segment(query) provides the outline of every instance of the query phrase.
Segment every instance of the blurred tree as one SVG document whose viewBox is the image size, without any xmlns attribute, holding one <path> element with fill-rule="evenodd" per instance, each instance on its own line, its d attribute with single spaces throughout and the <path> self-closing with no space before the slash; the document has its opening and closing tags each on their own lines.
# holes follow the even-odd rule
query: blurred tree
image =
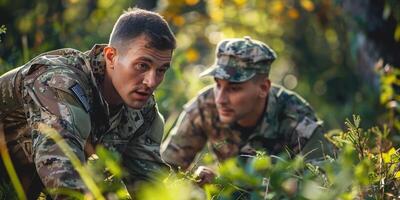
<svg viewBox="0 0 400 200">
<path fill-rule="evenodd" d="M 50 50 L 67 47 L 77 48 L 84 51 L 90 48 L 94 43 L 107 43 L 113 24 L 116 19 L 123 10 L 135 5 L 133 1 L 125 0 L 116 2 L 112 0 L 109 1 L 105 0 L 64 0 L 60 1 L 40 0 L 36 0 L 27 2 L 20 0 L 2 0 L 0 3 L 0 11 L 3 15 L 0 19 L 0 24 L 4 24 L 8 29 L 7 33 L 4 38 L 0 52 L 1 57 L 0 61 L 0 65 L 6 68 L 12 68 L 22 64 L 38 54 Z"/>
<path fill-rule="evenodd" d="M 358 48 L 356 49 L 357 55 L 357 67 L 363 76 L 365 81 L 371 80 L 370 75 L 375 70 L 381 71 L 380 81 L 381 92 L 380 101 L 388 110 L 384 118 L 379 119 L 388 123 L 391 129 L 400 132 L 400 89 L 399 85 L 400 79 L 399 73 L 400 63 L 400 2 L 391 0 L 377 1 L 372 1 L 368 0 L 364 1 L 357 0 L 353 1 L 346 0 L 342 0 L 341 4 L 344 10 L 352 20 L 355 25 L 350 28 L 355 32 L 353 37 Z M 393 139 L 400 144 L 400 136 L 394 135 Z"/>
<path fill-rule="evenodd" d="M 161 111 L 167 118 L 167 132 L 186 101 L 191 98 L 205 85 L 212 83 L 212 79 L 198 80 L 198 74 L 213 62 L 215 44 L 225 37 L 240 37 L 247 35 L 265 42 L 278 52 L 279 58 L 273 66 L 271 74 L 272 80 L 298 92 L 308 100 L 326 122 L 327 128 L 339 127 L 343 119 L 354 113 L 360 114 L 367 125 L 371 125 L 380 118 L 381 108 L 378 101 L 379 91 L 379 76 L 374 72 L 373 67 L 381 57 L 383 67 L 387 63 L 398 67 L 400 30 L 399 21 L 399 2 L 395 0 L 374 1 L 324 0 L 273 0 L 269 1 L 255 0 L 181 0 L 177 1 L 167 0 L 138 0 L 134 1 L 124 0 L 63 0 L 59 1 L 37 0 L 28 2 L 20 0 L 0 0 L 1 24 L 7 26 L 7 33 L 2 36 L 0 45 L 0 73 L 22 64 L 37 54 L 54 49 L 68 47 L 87 50 L 95 43 L 106 43 L 114 21 L 123 10 L 133 6 L 160 11 L 170 23 L 178 39 L 178 48 L 174 55 L 173 68 L 168 72 L 163 85 L 156 93 Z"/>
<path fill-rule="evenodd" d="M 136 3 L 136 7 L 148 10 L 153 10 L 157 5 L 157 0 L 137 0 Z"/>
<path fill-rule="evenodd" d="M 214 56 L 214 49 L 217 42 L 226 37 L 241 37 L 247 35 L 265 42 L 277 51 L 279 58 L 273 66 L 271 74 L 272 80 L 298 92 L 308 100 L 326 122 L 327 128 L 339 127 L 342 120 L 354 113 L 362 115 L 366 124 L 372 125 L 379 116 L 380 110 L 378 98 L 379 94 L 379 77 L 371 70 L 360 70 L 357 66 L 357 55 L 353 50 L 358 47 L 354 37 L 355 31 L 348 31 L 354 24 L 343 10 L 339 1 L 325 0 L 302 0 L 298 1 L 286 0 L 261 1 L 253 0 L 235 0 L 231 1 L 215 0 L 210 1 L 190 0 L 175 1 L 167 0 L 162 0 L 159 5 L 159 9 L 173 25 L 176 30 L 179 48 L 176 54 L 176 67 L 183 73 L 197 74 L 213 62 Z M 174 80 L 165 85 L 176 84 L 173 90 L 180 94 L 176 88 L 180 85 L 185 85 L 184 98 L 189 99 L 195 95 L 194 91 L 207 83 L 199 81 L 195 82 L 191 76 L 182 76 L 183 80 Z M 366 80 L 364 71 L 369 72 Z M 161 100 L 168 97 L 160 95 Z M 160 109 L 166 109 L 162 105 Z"/>
</svg>

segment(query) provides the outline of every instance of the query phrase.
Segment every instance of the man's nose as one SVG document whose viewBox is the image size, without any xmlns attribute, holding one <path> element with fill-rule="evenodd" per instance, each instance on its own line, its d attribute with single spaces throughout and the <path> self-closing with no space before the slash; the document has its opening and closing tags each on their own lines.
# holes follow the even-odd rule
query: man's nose
<svg viewBox="0 0 400 200">
<path fill-rule="evenodd" d="M 225 104 L 229 101 L 226 100 L 228 100 L 227 95 L 225 90 L 221 89 L 216 89 L 215 96 L 215 100 L 217 104 Z"/>
<path fill-rule="evenodd" d="M 143 83 L 144 84 L 148 87 L 154 89 L 156 88 L 158 84 L 156 72 L 154 71 L 149 71 L 149 72 L 145 74 L 144 78 Z"/>
</svg>

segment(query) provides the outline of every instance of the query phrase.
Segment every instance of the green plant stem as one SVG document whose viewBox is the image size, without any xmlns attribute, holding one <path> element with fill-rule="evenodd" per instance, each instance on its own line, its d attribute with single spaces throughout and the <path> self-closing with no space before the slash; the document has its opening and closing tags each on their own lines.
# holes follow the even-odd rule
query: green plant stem
<svg viewBox="0 0 400 200">
<path fill-rule="evenodd" d="M 4 164 L 13 186 L 15 188 L 17 195 L 20 200 L 25 200 L 27 199 L 24 192 L 23 188 L 21 184 L 14 168 L 5 142 L 5 137 L 3 127 L 3 123 L 0 122 L 0 153 Z"/>
</svg>

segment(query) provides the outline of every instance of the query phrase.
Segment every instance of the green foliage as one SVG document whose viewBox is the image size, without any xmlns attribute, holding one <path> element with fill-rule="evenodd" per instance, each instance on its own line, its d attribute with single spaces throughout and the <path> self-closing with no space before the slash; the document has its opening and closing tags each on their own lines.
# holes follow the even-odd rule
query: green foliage
<svg viewBox="0 0 400 200">
<path fill-rule="evenodd" d="M 346 120 L 347 131 L 341 132 L 338 134 L 331 134 L 329 138 L 341 151 L 337 165 L 328 165 L 326 169 L 328 179 L 333 183 L 329 190 L 329 194 L 333 195 L 337 187 L 347 183 L 352 182 L 345 188 L 347 192 L 345 196 L 379 199 L 385 199 L 400 195 L 397 189 L 400 183 L 400 172 L 398 167 L 399 163 L 399 150 L 395 150 L 388 138 L 389 134 L 389 130 L 385 125 L 382 129 L 374 127 L 364 131 L 360 126 L 360 116 L 353 116 L 353 122 Z M 337 179 L 343 175 L 343 180 Z"/>
<path fill-rule="evenodd" d="M 6 180 L 2 180 L 0 183 L 0 199 L 5 200 L 14 200 L 18 199 L 18 196 L 14 189 L 14 188 L 10 183 L 5 181 Z"/>
<path fill-rule="evenodd" d="M 5 25 L 1 25 L 0 28 L 0 42 L 2 42 L 2 35 L 5 34 L 7 29 L 6 29 Z"/>
<path fill-rule="evenodd" d="M 259 151 L 256 156 L 242 156 L 226 160 L 218 166 L 218 175 L 212 184 L 206 184 L 202 190 L 196 185 L 196 179 L 186 172 L 171 176 L 162 183 L 145 187 L 139 199 L 220 199 L 224 200 L 233 199 L 323 199 L 331 200 L 338 199 L 388 199 L 397 198 L 400 194 L 398 190 L 400 183 L 400 170 L 399 166 L 400 152 L 388 144 L 389 131 L 386 127 L 382 129 L 375 127 L 366 130 L 361 127 L 361 118 L 353 115 L 353 121 L 346 120 L 345 124 L 347 128 L 343 131 L 337 131 L 330 134 L 329 138 L 338 149 L 337 159 L 327 157 L 323 162 L 306 162 L 302 156 L 297 156 L 293 159 L 287 159 L 285 155 L 275 156 L 269 156 Z"/>
<path fill-rule="evenodd" d="M 384 105 L 388 112 L 386 114 L 385 118 L 388 122 L 388 126 L 391 127 L 398 132 L 400 132 L 400 69 L 387 65 L 379 69 L 381 76 L 381 86 L 380 103 Z M 394 135 L 393 139 L 396 143 L 400 143 L 400 135 Z"/>
</svg>

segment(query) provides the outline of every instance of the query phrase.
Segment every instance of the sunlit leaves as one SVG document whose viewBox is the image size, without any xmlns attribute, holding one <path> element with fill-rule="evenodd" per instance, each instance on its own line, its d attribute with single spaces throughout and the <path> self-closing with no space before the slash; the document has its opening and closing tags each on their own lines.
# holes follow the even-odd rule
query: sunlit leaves
<svg viewBox="0 0 400 200">
<path fill-rule="evenodd" d="M 115 0 L 99 0 L 98 3 L 99 7 L 104 8 L 108 8 L 113 5 Z"/>
<path fill-rule="evenodd" d="M 197 50 L 193 48 L 189 48 L 186 52 L 186 57 L 187 61 L 191 63 L 192 62 L 194 62 L 198 60 L 199 58 L 199 54 Z"/>
<path fill-rule="evenodd" d="M 354 171 L 356 180 L 362 185 L 366 185 L 371 184 L 372 181 L 370 179 L 370 173 L 374 173 L 373 170 L 374 170 L 373 167 L 374 167 L 371 161 L 367 159 L 363 159 L 358 165 L 357 164 Z"/>
<path fill-rule="evenodd" d="M 400 109 L 400 95 L 399 91 L 400 85 L 400 71 L 398 68 L 388 65 L 382 66 L 383 62 L 381 59 L 377 67 L 381 75 L 381 86 L 380 101 L 389 111 L 387 114 L 387 119 L 390 121 L 389 126 L 393 126 L 396 130 L 400 130 L 400 115 L 397 113 Z"/>
<path fill-rule="evenodd" d="M 222 22 L 224 18 L 224 13 L 216 7 L 212 7 L 211 9 L 210 7 L 210 16 L 213 21 L 218 22 Z"/>
<path fill-rule="evenodd" d="M 172 22 L 174 25 L 179 27 L 184 25 L 185 21 L 185 18 L 181 16 L 174 16 L 172 20 Z"/>
<path fill-rule="evenodd" d="M 200 0 L 185 0 L 185 3 L 190 6 L 196 5 L 199 1 Z"/>
<path fill-rule="evenodd" d="M 270 157 L 264 156 L 259 156 L 261 157 L 257 157 L 257 158 L 252 160 L 252 167 L 257 171 L 261 171 L 269 169 L 271 166 L 271 161 Z"/>
<path fill-rule="evenodd" d="M 247 0 L 234 0 L 235 4 L 239 6 L 244 6 L 246 4 Z"/>
<path fill-rule="evenodd" d="M 2 42 L 2 38 L 3 34 L 5 34 L 7 29 L 6 29 L 5 25 L 1 25 L 0 28 L 0 42 Z"/>
<path fill-rule="evenodd" d="M 271 2 L 271 10 L 272 14 L 278 15 L 280 14 L 284 11 L 285 7 L 284 8 L 284 3 L 283 1 L 279 1 L 275 0 L 276 1 Z"/>
<path fill-rule="evenodd" d="M 382 158 L 384 163 L 391 163 L 393 162 L 392 159 L 395 158 L 396 154 L 397 153 L 395 148 L 392 147 L 388 152 L 386 152 L 382 153 Z M 400 155 L 397 155 L 397 159 L 399 156 Z M 399 161 L 398 158 L 397 161 Z"/>
<path fill-rule="evenodd" d="M 185 200 L 189 199 L 194 200 L 200 200 L 205 199 L 205 195 L 201 189 L 197 186 L 190 180 L 173 176 L 171 176 L 163 182 L 151 183 L 146 184 L 142 185 L 138 191 L 137 199 L 144 200 L 161 200 L 159 199 L 168 200 Z"/>
<path fill-rule="evenodd" d="M 26 15 L 21 17 L 20 17 L 17 23 L 17 26 L 19 30 L 23 33 L 27 33 L 31 30 L 33 26 L 33 22 L 31 20 L 32 16 L 30 15 Z"/>
<path fill-rule="evenodd" d="M 287 13 L 288 17 L 292 19 L 298 19 L 300 15 L 300 14 L 297 9 L 293 8 L 290 8 Z"/>
<path fill-rule="evenodd" d="M 314 10 L 315 8 L 314 3 L 310 0 L 300 0 L 300 4 L 305 10 L 309 11 L 309 12 Z"/>
<path fill-rule="evenodd" d="M 101 161 L 102 163 L 103 161 L 106 169 L 107 169 L 114 175 L 118 178 L 122 178 L 123 173 L 122 169 L 120 165 L 120 158 L 118 154 L 110 152 L 103 147 L 102 146 L 98 146 L 96 149 L 96 153 Z"/>
<path fill-rule="evenodd" d="M 398 24 L 397 25 L 394 33 L 394 37 L 395 41 L 399 42 L 400 40 L 400 23 Z"/>
<path fill-rule="evenodd" d="M 361 123 L 361 118 L 357 116 L 353 116 L 353 121 L 346 120 L 347 131 L 340 133 L 339 137 L 331 137 L 333 143 L 341 149 L 341 154 L 338 159 L 339 163 L 336 167 L 327 164 L 327 176 L 331 182 L 341 175 L 334 172 L 342 168 L 342 173 L 346 172 L 349 180 L 353 180 L 352 187 L 353 191 L 342 195 L 353 197 L 358 193 L 363 194 L 367 194 L 383 200 L 384 195 L 397 193 L 396 187 L 400 184 L 397 179 L 400 170 L 398 166 L 400 159 L 399 152 L 394 147 L 390 148 L 391 143 L 388 139 L 389 134 L 389 130 L 386 125 L 382 129 L 375 127 L 365 130 L 360 127 Z M 386 190 L 387 194 L 381 192 Z M 346 170 L 347 167 L 352 172 Z M 364 188 L 363 186 L 368 186 Z"/>
</svg>

